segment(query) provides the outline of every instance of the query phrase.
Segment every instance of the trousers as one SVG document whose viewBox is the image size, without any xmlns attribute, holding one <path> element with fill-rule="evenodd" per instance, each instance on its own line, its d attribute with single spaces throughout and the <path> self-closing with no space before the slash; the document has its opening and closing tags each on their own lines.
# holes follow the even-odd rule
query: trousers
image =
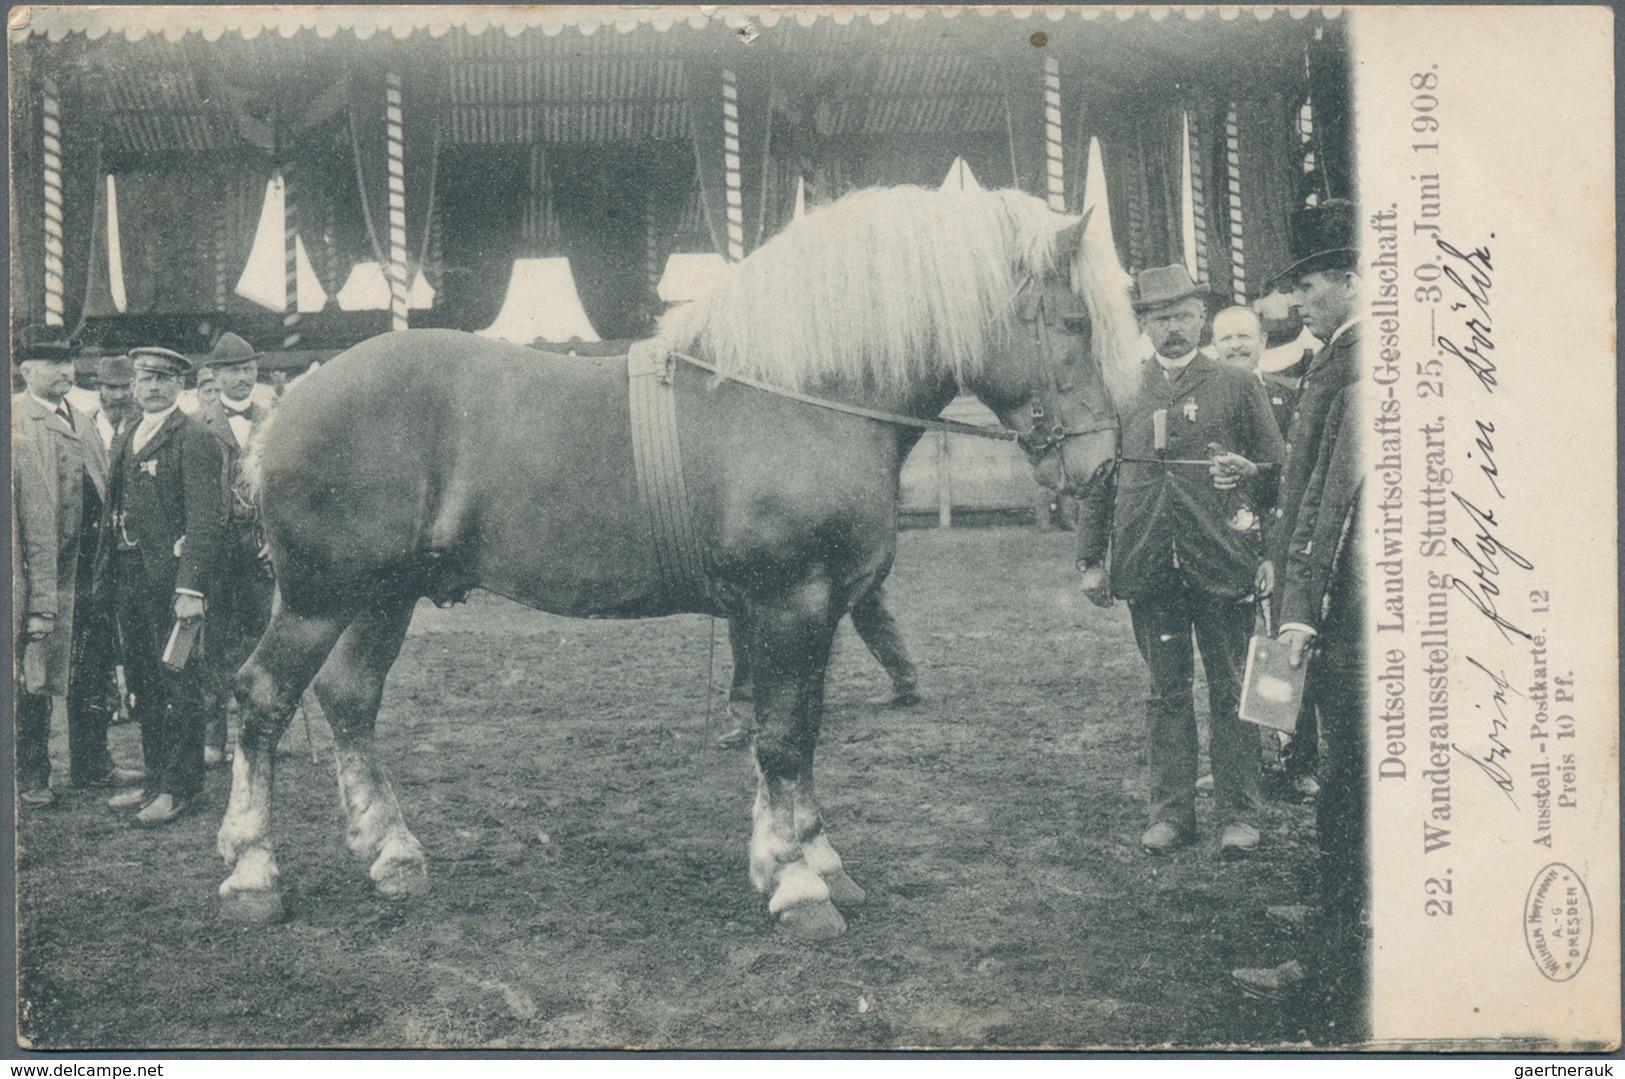
<svg viewBox="0 0 1625 1079">
<path fill-rule="evenodd" d="M 1167 821 L 1188 834 L 1195 831 L 1195 783 L 1197 778 L 1198 736 L 1193 696 L 1195 650 L 1199 648 L 1208 682 L 1210 750 L 1216 807 L 1223 822 L 1250 821 L 1260 812 L 1258 735 L 1238 718 L 1239 697 L 1255 606 L 1251 601 L 1212 597 L 1191 587 L 1173 571 L 1162 589 L 1128 604 L 1136 643 L 1149 671 L 1150 692 L 1146 704 L 1146 753 L 1150 774 L 1150 822 Z"/>
<path fill-rule="evenodd" d="M 175 672 L 160 661 L 173 624 L 172 595 L 161 594 L 149 583 L 139 551 L 121 551 L 114 556 L 115 598 L 119 628 L 123 635 L 127 684 L 134 698 L 132 713 L 140 728 L 148 796 L 167 793 L 179 799 L 189 799 L 202 792 L 204 771 L 203 756 L 202 664 L 195 654 L 184 671 Z"/>
</svg>

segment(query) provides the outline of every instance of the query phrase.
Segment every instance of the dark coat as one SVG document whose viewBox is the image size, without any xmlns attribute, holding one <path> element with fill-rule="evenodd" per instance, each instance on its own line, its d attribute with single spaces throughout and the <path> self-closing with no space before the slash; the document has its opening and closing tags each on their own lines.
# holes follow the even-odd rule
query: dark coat
<svg viewBox="0 0 1625 1079">
<path fill-rule="evenodd" d="M 218 438 L 177 408 L 139 453 L 132 451 L 136 424 L 121 435 L 115 447 L 109 500 L 110 513 L 122 515 L 122 528 L 140 547 L 147 580 L 156 593 L 168 595 L 181 588 L 209 597 L 215 588 L 224 553 L 230 493 L 226 488 L 228 461 Z M 119 519 L 114 517 L 114 527 L 104 529 L 104 563 L 115 545 Z"/>
<path fill-rule="evenodd" d="M 1319 453 L 1296 514 L 1297 525 L 1282 572 L 1279 623 L 1307 625 L 1330 636 L 1365 618 L 1361 581 L 1360 534 L 1362 466 L 1357 383 L 1338 392 L 1326 414 L 1319 444 Z"/>
<path fill-rule="evenodd" d="M 53 630 L 45 640 L 46 692 L 60 695 L 66 692 L 76 606 L 89 598 L 75 596 L 82 535 L 96 523 L 84 520 L 85 484 L 91 482 L 98 500 L 106 500 L 108 460 L 87 414 L 74 412 L 75 428 L 26 392 L 12 397 L 13 512 L 13 633 L 18 645 L 27 614 L 54 616 Z"/>
<path fill-rule="evenodd" d="M 1302 379 L 1286 436 L 1287 446 L 1275 519 L 1270 526 L 1269 554 L 1279 571 L 1288 559 L 1287 546 L 1296 528 L 1296 515 L 1317 459 L 1326 417 L 1334 400 L 1343 388 L 1357 379 L 1361 325 L 1357 322 L 1316 353 Z"/>
<path fill-rule="evenodd" d="M 1097 561 L 1105 556 L 1110 529 L 1112 591 L 1119 599 L 1136 600 L 1165 586 L 1175 559 L 1185 583 L 1206 594 L 1235 599 L 1252 593 L 1263 546 L 1257 529 L 1247 527 L 1272 506 L 1283 444 L 1260 379 L 1253 373 L 1198 355 L 1171 384 L 1154 359 L 1146 361 L 1135 397 L 1118 409 L 1123 459 L 1117 474 L 1114 493 L 1099 489 L 1084 501 L 1079 528 L 1079 561 Z M 1230 493 L 1216 489 L 1205 466 L 1148 464 L 1134 459 L 1196 459 L 1210 457 L 1209 443 L 1237 453 L 1262 466 L 1259 476 Z M 1167 409 L 1167 450 L 1159 455 L 1154 448 L 1154 412 Z"/>
</svg>

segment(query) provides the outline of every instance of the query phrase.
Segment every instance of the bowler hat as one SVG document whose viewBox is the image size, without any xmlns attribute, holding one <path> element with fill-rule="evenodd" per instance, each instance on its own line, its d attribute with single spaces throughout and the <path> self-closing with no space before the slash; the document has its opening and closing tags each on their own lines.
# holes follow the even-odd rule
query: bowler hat
<svg viewBox="0 0 1625 1079">
<path fill-rule="evenodd" d="M 31 360 L 55 362 L 71 361 L 77 355 L 78 345 L 62 328 L 35 324 L 22 327 L 17 331 L 13 343 L 12 358 L 14 365 Z"/>
<path fill-rule="evenodd" d="M 1332 199 L 1318 205 L 1304 208 L 1294 212 L 1289 223 L 1289 254 L 1295 261 L 1272 280 L 1279 281 L 1326 269 L 1354 270 L 1358 263 L 1356 210 L 1353 203 L 1344 199 Z"/>
<path fill-rule="evenodd" d="M 104 358 L 98 361 L 96 371 L 96 381 L 99 386 L 128 386 L 133 380 L 134 367 L 128 356 L 113 356 Z"/>
<path fill-rule="evenodd" d="M 233 366 L 255 360 L 260 354 L 245 339 L 229 331 L 222 334 L 215 344 L 208 360 L 208 365 L 214 368 Z"/>
<path fill-rule="evenodd" d="M 1209 286 L 1204 283 L 1199 284 L 1193 281 L 1184 265 L 1175 264 L 1143 270 L 1136 278 L 1133 301 L 1134 310 L 1141 311 L 1168 304 L 1194 296 L 1206 296 L 1209 292 Z"/>
<path fill-rule="evenodd" d="M 135 370 L 161 374 L 183 376 L 191 371 L 193 367 L 192 361 L 180 354 L 167 349 L 156 347 L 141 347 L 130 350 L 129 357 Z"/>
</svg>

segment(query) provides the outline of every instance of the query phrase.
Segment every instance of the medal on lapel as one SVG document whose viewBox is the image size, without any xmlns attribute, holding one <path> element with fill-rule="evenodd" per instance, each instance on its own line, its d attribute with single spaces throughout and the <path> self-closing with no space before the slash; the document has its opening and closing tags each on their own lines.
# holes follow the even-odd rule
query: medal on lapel
<svg viewBox="0 0 1625 1079">
<path fill-rule="evenodd" d="M 1194 423 L 1197 417 L 1197 405 L 1193 398 L 1188 398 L 1184 403 L 1182 409 L 1184 415 L 1187 420 Z"/>
<path fill-rule="evenodd" d="M 156 459 L 152 459 L 142 462 L 139 466 L 140 470 L 155 479 L 158 471 L 158 463 Z"/>
</svg>

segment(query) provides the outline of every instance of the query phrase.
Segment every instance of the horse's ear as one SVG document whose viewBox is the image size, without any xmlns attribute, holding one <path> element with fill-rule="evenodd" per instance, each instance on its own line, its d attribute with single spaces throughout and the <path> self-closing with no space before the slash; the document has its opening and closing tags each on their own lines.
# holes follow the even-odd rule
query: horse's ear
<svg viewBox="0 0 1625 1079">
<path fill-rule="evenodd" d="M 1082 245 L 1094 207 L 1090 206 L 1079 220 L 1058 230 L 1055 239 L 1055 261 L 1057 266 L 1062 267 L 1071 265 Z"/>
</svg>

